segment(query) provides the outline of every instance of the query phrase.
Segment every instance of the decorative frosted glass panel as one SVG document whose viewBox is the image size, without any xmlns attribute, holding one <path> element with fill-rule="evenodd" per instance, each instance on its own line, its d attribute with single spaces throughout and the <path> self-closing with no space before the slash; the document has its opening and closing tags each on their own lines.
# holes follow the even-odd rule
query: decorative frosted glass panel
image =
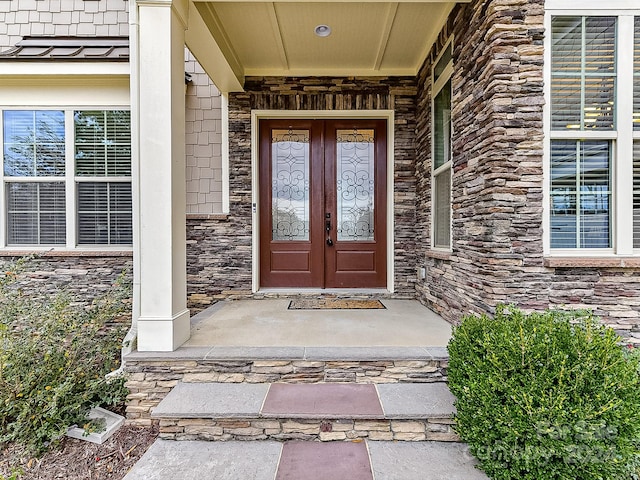
<svg viewBox="0 0 640 480">
<path fill-rule="evenodd" d="M 595 141 L 553 140 L 551 146 L 551 248 L 607 248 L 611 246 L 611 144 L 607 141 Z"/>
<path fill-rule="evenodd" d="M 63 111 L 53 111 L 9 110 L 4 112 L 3 124 L 4 142 L 3 148 L 4 154 L 4 175 L 15 177 L 54 176 L 63 176 L 65 172 L 65 136 L 64 115 Z"/>
<path fill-rule="evenodd" d="M 66 239 L 65 200 L 65 185 L 61 182 L 23 183 L 6 183 L 7 195 L 7 245 L 17 245 L 64 244 Z"/>
<path fill-rule="evenodd" d="M 434 178 L 435 195 L 434 228 L 434 247 L 446 248 L 450 246 L 450 224 L 451 214 L 450 210 L 451 200 L 451 169 L 447 168 L 436 176 Z"/>
<path fill-rule="evenodd" d="M 74 111 L 75 141 L 76 176 L 131 176 L 130 111 L 115 110 L 117 111 Z"/>
<path fill-rule="evenodd" d="M 449 80 L 436 97 L 434 103 L 434 170 L 443 165 L 451 159 L 451 81 Z"/>
<path fill-rule="evenodd" d="M 552 130 L 611 130 L 615 128 L 614 115 L 616 82 L 616 17 L 577 17 L 557 16 L 552 19 L 552 67 L 551 94 Z"/>
<path fill-rule="evenodd" d="M 337 240 L 342 241 L 374 241 L 374 233 L 375 145 L 374 130 L 366 129 L 362 130 L 338 130 L 336 140 L 337 150 L 336 154 L 337 166 Z"/>
<path fill-rule="evenodd" d="M 640 17 L 635 17 L 634 56 L 634 126 L 634 130 L 640 131 Z"/>
<path fill-rule="evenodd" d="M 310 224 L 309 213 L 310 169 L 310 147 L 308 130 L 272 130 L 272 239 L 278 241 L 308 241 Z"/>
<path fill-rule="evenodd" d="M 78 244 L 132 245 L 132 205 L 131 184 L 127 182 L 82 182 L 77 184 L 78 206 Z"/>
<path fill-rule="evenodd" d="M 633 173 L 633 216 L 634 220 L 633 231 L 633 242 L 634 248 L 640 248 L 640 140 L 636 140 L 634 144 Z"/>
</svg>

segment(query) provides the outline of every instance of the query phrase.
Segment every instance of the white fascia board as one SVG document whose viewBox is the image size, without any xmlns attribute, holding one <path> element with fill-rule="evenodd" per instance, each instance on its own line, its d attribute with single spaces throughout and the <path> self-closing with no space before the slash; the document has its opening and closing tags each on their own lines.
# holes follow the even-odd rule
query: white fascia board
<svg viewBox="0 0 640 480">
<path fill-rule="evenodd" d="M 130 69 L 128 62 L 1 62 L 0 74 L 0 78 L 34 76 L 129 76 Z"/>
<path fill-rule="evenodd" d="M 335 3 L 337 0 L 279 0 L 279 3 L 289 3 L 293 2 L 298 3 L 320 3 L 318 4 L 327 3 Z M 205 2 L 228 3 L 232 2 L 235 3 L 270 3 L 264 0 L 256 2 L 256 0 L 205 0 Z M 443 0 L 396 0 L 397 3 L 442 3 Z M 447 3 L 471 3 L 473 0 L 457 0 L 454 2 L 444 2 Z M 385 3 L 390 0 L 369 0 L 369 3 Z M 574 1 L 576 0 L 569 0 Z"/>
</svg>

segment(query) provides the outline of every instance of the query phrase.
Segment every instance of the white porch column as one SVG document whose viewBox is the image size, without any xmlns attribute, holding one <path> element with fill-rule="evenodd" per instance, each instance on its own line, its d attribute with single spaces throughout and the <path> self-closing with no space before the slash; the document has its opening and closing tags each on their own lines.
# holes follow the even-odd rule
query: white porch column
<svg viewBox="0 0 640 480">
<path fill-rule="evenodd" d="M 185 129 L 184 50 L 188 7 L 182 0 L 137 0 L 138 16 L 138 43 L 136 52 L 138 75 L 137 84 L 139 99 L 139 247 L 140 311 L 138 322 L 138 351 L 173 351 L 190 337 L 190 316 L 186 306 L 186 252 Z"/>
</svg>

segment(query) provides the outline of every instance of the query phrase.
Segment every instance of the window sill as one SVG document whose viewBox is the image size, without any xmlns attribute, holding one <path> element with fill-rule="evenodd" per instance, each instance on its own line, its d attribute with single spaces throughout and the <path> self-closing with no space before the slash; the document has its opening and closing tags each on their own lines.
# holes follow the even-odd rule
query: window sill
<svg viewBox="0 0 640 480">
<path fill-rule="evenodd" d="M 443 250 L 429 250 L 425 253 L 427 258 L 431 258 L 443 260 L 450 260 L 451 258 L 452 253 L 451 251 Z"/>
<path fill-rule="evenodd" d="M 617 257 L 612 256 L 608 257 L 544 257 L 544 266 L 551 268 L 573 267 L 580 268 L 592 267 L 601 268 L 640 268 L 640 257 Z"/>
<path fill-rule="evenodd" d="M 4 248 L 0 250 L 0 257 L 12 257 L 33 255 L 47 257 L 133 257 L 133 250 L 88 250 L 76 249 L 54 250 L 30 249 Z"/>
</svg>

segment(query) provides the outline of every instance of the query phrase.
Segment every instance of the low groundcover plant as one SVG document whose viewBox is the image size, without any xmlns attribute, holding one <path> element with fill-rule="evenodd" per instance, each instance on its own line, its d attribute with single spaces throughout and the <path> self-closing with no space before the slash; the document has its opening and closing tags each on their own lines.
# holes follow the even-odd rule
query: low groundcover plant
<svg viewBox="0 0 640 480">
<path fill-rule="evenodd" d="M 64 434 L 69 426 L 76 424 L 84 426 L 84 418 L 90 408 L 97 405 L 111 405 L 121 403 L 125 397 L 124 379 L 106 380 L 104 375 L 118 367 L 120 344 L 124 331 L 113 322 L 130 308 L 127 302 L 130 292 L 122 276 L 111 290 L 88 305 L 77 302 L 63 291 L 49 298 L 31 298 L 20 286 L 19 271 L 27 269 L 28 260 L 21 260 L 0 278 L 0 443 L 13 442 L 21 445 L 32 453 L 42 452 Z"/>
<path fill-rule="evenodd" d="M 638 355 L 627 351 L 613 330 L 604 326 L 589 312 L 552 310 L 527 314 L 512 306 L 500 305 L 493 317 L 472 315 L 464 318 L 460 326 L 455 327 L 449 346 L 450 360 L 448 373 L 450 389 L 457 399 L 456 430 L 478 459 L 481 467 L 492 479 L 545 480 L 567 479 L 596 480 L 631 480 L 638 470 L 640 439 L 640 383 Z"/>
</svg>

